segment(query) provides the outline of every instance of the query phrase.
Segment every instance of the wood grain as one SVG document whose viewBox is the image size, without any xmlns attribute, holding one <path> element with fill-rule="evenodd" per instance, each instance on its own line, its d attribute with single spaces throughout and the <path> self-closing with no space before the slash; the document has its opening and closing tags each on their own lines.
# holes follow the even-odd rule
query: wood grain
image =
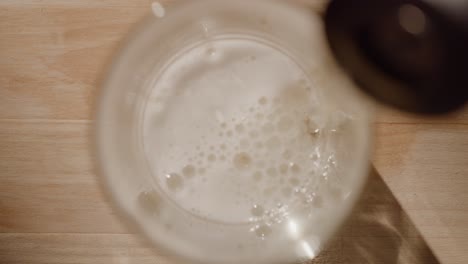
<svg viewBox="0 0 468 264">
<path fill-rule="evenodd" d="M 0 232 L 49 232 L 94 233 L 122 233 L 127 232 L 116 218 L 113 212 L 105 201 L 96 177 L 92 157 L 90 131 L 92 123 L 80 121 L 60 121 L 56 122 L 36 121 L 27 122 L 21 121 L 2 121 L 0 127 Z"/>
<path fill-rule="evenodd" d="M 111 8 L 103 7 L 99 8 L 77 7 L 25 7 L 1 7 L 0 42 L 0 88 L 0 119 L 91 119 L 93 115 L 92 103 L 95 99 L 96 89 L 106 66 L 118 46 L 119 42 L 135 22 L 141 19 L 149 10 L 148 8 Z"/>
<path fill-rule="evenodd" d="M 122 224 L 103 195 L 93 164 L 92 137 L 94 102 L 104 73 L 123 38 L 137 22 L 150 12 L 148 0 L 26 0 L 22 1 L 0 0 L 0 263 L 171 263 L 160 253 L 154 251 Z M 468 263 L 468 239 L 468 113 L 468 108 L 444 118 L 432 119 L 406 115 L 389 109 L 379 109 L 376 122 L 376 145 L 374 157 L 375 170 L 361 202 L 348 223 L 326 251 L 315 260 L 315 264 L 334 263 Z M 314 1 L 315 8 L 319 8 L 324 1 Z"/>
<path fill-rule="evenodd" d="M 91 122 L 75 121 L 3 121 L 0 125 L 0 172 L 0 232 L 9 233 L 79 233 L 116 234 L 129 232 L 118 220 L 101 193 L 94 173 L 90 137 Z M 381 186 L 377 186 L 377 194 L 370 195 L 363 203 L 368 209 L 386 207 L 391 217 L 400 216 L 403 212 L 408 215 L 406 222 L 412 221 L 414 226 L 402 237 L 415 240 L 420 232 L 437 255 L 452 261 L 454 254 L 449 252 L 463 252 L 468 249 L 464 243 L 468 236 L 468 206 L 465 202 L 468 196 L 465 190 L 468 183 L 466 163 L 468 138 L 465 125 L 425 124 L 421 125 L 407 124 L 382 124 L 377 126 L 378 137 L 375 164 L 380 175 L 372 177 L 385 181 L 391 187 L 384 193 Z M 358 223 L 352 227 L 353 232 L 339 242 L 352 241 L 373 234 L 366 226 L 372 226 L 376 224 L 371 222 L 363 225 Z M 439 247 L 443 249 L 447 248 L 451 251 L 439 251 Z M 440 172 L 444 172 L 444 177 L 440 177 Z M 407 226 L 401 229 L 408 230 Z"/>
<path fill-rule="evenodd" d="M 164 255 L 159 254 L 136 235 L 120 234 L 53 234 L 43 233 L 41 234 L 0 234 L 0 263 L 19 264 L 39 263 L 50 264 L 54 263 L 58 264 L 73 263 L 92 263 L 107 264 L 111 263 L 134 264 L 155 264 L 174 263 L 165 260 Z"/>
</svg>

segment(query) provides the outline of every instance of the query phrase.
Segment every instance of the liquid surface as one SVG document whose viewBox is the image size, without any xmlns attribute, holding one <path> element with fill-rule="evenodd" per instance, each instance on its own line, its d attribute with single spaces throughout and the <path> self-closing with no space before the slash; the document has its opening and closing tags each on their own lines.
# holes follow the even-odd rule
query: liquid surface
<svg viewBox="0 0 468 264">
<path fill-rule="evenodd" d="M 224 224 L 249 225 L 249 230 L 262 239 L 272 232 L 271 226 L 278 223 L 295 210 L 319 210 L 326 203 L 332 203 L 345 198 L 348 190 L 338 182 L 336 146 L 328 142 L 351 120 L 343 113 L 330 113 L 327 107 L 320 105 L 320 95 L 303 70 L 291 57 L 273 45 L 254 39 L 235 36 L 222 36 L 181 51 L 159 77 L 146 106 L 143 136 L 146 158 L 151 167 L 153 183 L 164 192 L 166 196 L 186 211 L 200 218 Z"/>
</svg>

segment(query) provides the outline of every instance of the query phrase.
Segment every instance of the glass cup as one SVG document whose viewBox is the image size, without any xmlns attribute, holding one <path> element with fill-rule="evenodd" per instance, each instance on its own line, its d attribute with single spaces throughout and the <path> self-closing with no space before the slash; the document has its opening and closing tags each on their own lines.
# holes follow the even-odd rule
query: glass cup
<svg viewBox="0 0 468 264">
<path fill-rule="evenodd" d="M 255 0 L 251 1 L 189 1 L 175 5 L 162 17 L 163 11 L 143 21 L 131 34 L 112 65 L 100 96 L 96 126 L 98 160 L 104 184 L 119 212 L 159 249 L 164 250 L 173 257 L 194 263 L 287 263 L 315 258 L 346 218 L 360 193 L 368 173 L 371 136 L 369 124 L 371 120 L 367 104 L 344 73 L 335 65 L 327 48 L 320 16 L 306 6 L 284 2 Z"/>
</svg>

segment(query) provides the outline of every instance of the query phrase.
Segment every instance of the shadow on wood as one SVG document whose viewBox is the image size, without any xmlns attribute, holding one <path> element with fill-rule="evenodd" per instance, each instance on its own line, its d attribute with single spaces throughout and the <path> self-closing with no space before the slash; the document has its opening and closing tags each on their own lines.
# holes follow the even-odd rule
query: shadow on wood
<svg viewBox="0 0 468 264">
<path fill-rule="evenodd" d="M 395 264 L 400 263 L 423 264 L 438 264 L 439 262 L 425 241 L 394 196 L 377 171 L 373 168 L 363 194 L 354 211 L 342 229 L 323 252 L 309 264 Z"/>
</svg>

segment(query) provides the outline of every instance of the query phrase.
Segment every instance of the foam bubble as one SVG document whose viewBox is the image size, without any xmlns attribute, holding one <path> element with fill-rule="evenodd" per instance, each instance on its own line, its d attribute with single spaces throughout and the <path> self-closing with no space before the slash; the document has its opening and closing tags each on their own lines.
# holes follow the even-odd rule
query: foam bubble
<svg viewBox="0 0 468 264">
<path fill-rule="evenodd" d="M 195 176 L 196 170 L 196 168 L 192 165 L 187 165 L 182 169 L 182 173 L 185 177 L 190 178 L 194 176 Z"/>
<path fill-rule="evenodd" d="M 216 161 L 216 155 L 212 154 L 209 154 L 207 158 L 209 162 L 213 162 Z"/>
<path fill-rule="evenodd" d="M 215 56 L 217 52 L 217 50 L 213 47 L 209 47 L 211 48 L 208 48 L 206 52 L 207 54 L 207 55 L 211 56 Z"/>
<path fill-rule="evenodd" d="M 166 174 L 165 179 L 166 177 L 166 184 L 169 190 L 175 192 L 180 190 L 183 188 L 184 184 L 183 178 L 180 175 L 176 173 L 169 173 L 171 174 Z"/>
<path fill-rule="evenodd" d="M 288 165 L 284 164 L 281 164 L 279 167 L 279 169 L 280 173 L 285 174 L 288 172 Z"/>
<path fill-rule="evenodd" d="M 271 227 L 266 224 L 260 224 L 255 227 L 255 233 L 259 238 L 264 239 L 272 233 L 272 231 Z"/>
<path fill-rule="evenodd" d="M 298 164 L 291 162 L 289 163 L 289 167 L 291 171 L 291 172 L 296 173 L 296 174 L 300 172 L 301 170 L 300 166 Z"/>
<path fill-rule="evenodd" d="M 268 103 L 268 99 L 265 97 L 261 97 L 258 101 L 259 104 L 262 105 L 266 105 Z"/>
<path fill-rule="evenodd" d="M 255 173 L 254 171 L 252 178 L 253 176 L 254 181 L 258 182 L 259 181 L 262 179 L 263 175 L 260 171 L 256 171 Z"/>
<path fill-rule="evenodd" d="M 317 138 L 320 135 L 321 129 L 319 125 L 313 118 L 309 117 L 305 119 L 305 121 L 307 133 L 313 138 Z"/>
<path fill-rule="evenodd" d="M 262 206 L 258 205 L 257 206 L 256 204 L 252 206 L 251 210 L 251 214 L 254 216 L 259 217 L 263 215 L 264 214 L 264 210 Z"/>
<path fill-rule="evenodd" d="M 238 124 L 235 126 L 235 130 L 239 133 L 243 133 L 244 131 L 244 126 L 242 124 Z"/>
<path fill-rule="evenodd" d="M 240 169 L 249 167 L 250 166 L 252 162 L 252 158 L 251 157 L 248 153 L 244 152 L 243 152 L 236 154 L 233 159 L 233 163 L 236 168 L 240 168 Z"/>
<path fill-rule="evenodd" d="M 149 213 L 153 214 L 156 213 L 159 207 L 160 198 L 158 194 L 157 193 L 153 191 L 148 191 L 150 192 L 145 191 L 140 193 L 137 200 L 142 209 Z"/>
<path fill-rule="evenodd" d="M 320 156 L 320 152 L 318 152 L 317 148 L 316 151 L 313 152 L 309 154 L 309 159 L 313 161 L 317 161 L 319 160 L 321 155 Z"/>
</svg>

